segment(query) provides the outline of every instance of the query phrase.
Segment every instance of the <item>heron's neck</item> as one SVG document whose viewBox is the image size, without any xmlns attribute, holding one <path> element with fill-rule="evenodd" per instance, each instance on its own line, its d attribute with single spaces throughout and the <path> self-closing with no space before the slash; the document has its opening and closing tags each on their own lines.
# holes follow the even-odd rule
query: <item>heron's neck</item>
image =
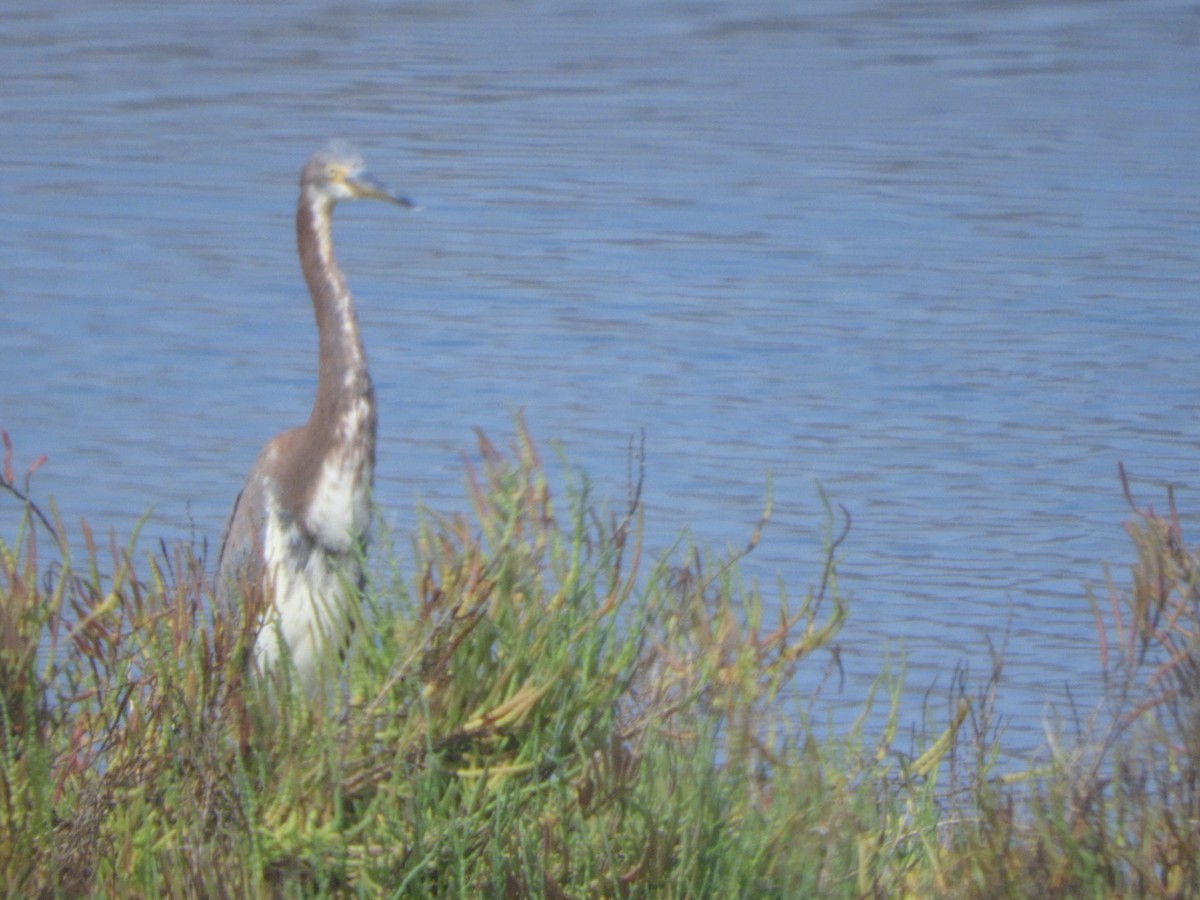
<svg viewBox="0 0 1200 900">
<path fill-rule="evenodd" d="M 348 449 L 351 442 L 373 463 L 375 431 L 375 403 L 360 333 L 349 290 L 333 253 L 331 230 L 332 202 L 302 195 L 297 212 L 297 240 L 303 273 L 311 293 L 319 336 L 319 361 L 317 394 L 308 426 L 311 438 L 334 450 L 339 444 Z"/>
</svg>

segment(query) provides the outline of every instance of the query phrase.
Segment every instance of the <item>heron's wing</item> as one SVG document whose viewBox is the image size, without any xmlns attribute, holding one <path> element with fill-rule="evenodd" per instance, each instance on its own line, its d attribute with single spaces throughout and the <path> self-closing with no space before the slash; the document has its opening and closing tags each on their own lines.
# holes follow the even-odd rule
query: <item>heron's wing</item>
<svg viewBox="0 0 1200 900">
<path fill-rule="evenodd" d="M 228 610 L 238 606 L 246 589 L 260 580 L 262 570 L 265 511 L 265 495 L 263 479 L 256 465 L 236 499 L 227 524 L 218 557 L 216 594 L 218 603 Z"/>
</svg>

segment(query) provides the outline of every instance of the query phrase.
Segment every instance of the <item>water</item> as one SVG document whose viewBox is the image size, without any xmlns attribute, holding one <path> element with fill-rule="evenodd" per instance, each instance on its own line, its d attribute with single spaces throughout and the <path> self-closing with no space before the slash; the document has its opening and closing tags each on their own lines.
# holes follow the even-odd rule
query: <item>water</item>
<svg viewBox="0 0 1200 900">
<path fill-rule="evenodd" d="M 772 476 L 775 520 L 747 569 L 769 588 L 777 572 L 796 595 L 819 577 L 821 522 L 817 483 L 854 514 L 840 575 L 853 604 L 843 643 L 849 695 L 864 689 L 888 645 L 907 653 L 913 716 L 929 683 L 947 684 L 956 661 L 986 669 L 988 641 L 1011 629 L 1002 706 L 1014 751 L 1038 745 L 1047 704 L 1095 691 L 1097 662 L 1084 587 L 1130 561 L 1116 463 L 1125 460 L 1145 501 L 1161 500 L 1153 481 L 1176 480 L 1195 529 L 1200 317 L 1200 10 L 1189 2 L 864 3 L 459 3 L 98 4 L 62 1 L 1 12 L 4 205 L 0 209 L 0 425 L 15 438 L 18 462 L 50 454 L 34 485 L 72 514 L 124 537 L 149 509 L 144 539 L 216 536 L 260 443 L 308 414 L 316 340 L 291 241 L 295 178 L 307 153 L 335 134 L 356 141 L 378 174 L 423 204 L 416 216 L 369 204 L 339 211 L 336 240 L 358 303 L 382 408 L 377 499 L 402 535 L 418 502 L 461 509 L 461 461 L 476 425 L 501 438 L 519 406 L 543 441 L 554 439 L 615 503 L 623 497 L 627 441 L 646 428 L 650 544 L 664 548 L 686 526 L 702 544 L 740 547 L 755 524 Z M 1 501 L 0 518 L 11 535 L 13 503 Z"/>
</svg>

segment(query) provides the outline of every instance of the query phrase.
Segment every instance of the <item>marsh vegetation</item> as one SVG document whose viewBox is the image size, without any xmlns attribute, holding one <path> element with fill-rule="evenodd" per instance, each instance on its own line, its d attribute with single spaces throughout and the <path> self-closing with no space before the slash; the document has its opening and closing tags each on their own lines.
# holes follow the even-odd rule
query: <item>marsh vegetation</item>
<svg viewBox="0 0 1200 900">
<path fill-rule="evenodd" d="M 16 475 L 10 446 L 4 458 L 4 502 L 22 510 L 19 527 L 0 542 L 0 880 L 6 896 L 787 897 L 1191 897 L 1200 883 L 1200 562 L 1185 541 L 1172 495 L 1163 514 L 1131 504 L 1132 569 L 1090 596 L 1096 658 L 1106 688 L 1101 709 L 1068 711 L 1036 769 L 1000 768 L 1003 736 L 993 705 L 1004 686 L 1001 648 L 989 673 L 955 673 L 943 721 L 899 722 L 897 672 L 881 670 L 876 692 L 850 727 L 835 729 L 821 710 L 836 673 L 838 635 L 854 624 L 854 609 L 838 591 L 837 561 L 854 547 L 846 513 L 827 501 L 824 563 L 807 585 L 764 593 L 739 573 L 740 556 L 753 550 L 770 509 L 739 552 L 720 557 L 685 541 L 655 559 L 642 548 L 641 477 L 634 448 L 627 497 L 595 498 L 583 473 L 559 462 L 552 478 L 522 423 L 504 452 L 481 434 L 462 513 L 424 511 L 408 552 L 397 552 L 398 536 L 378 535 L 374 555 L 401 561 L 378 567 L 332 696 L 316 704 L 244 673 L 254 623 L 214 611 L 203 546 L 162 546 L 150 558 L 135 558 L 132 539 L 102 538 L 31 497 L 30 478 Z M 802 667 L 821 688 L 802 697 L 791 687 Z M 72 527 L 85 551 L 73 554 Z"/>
</svg>

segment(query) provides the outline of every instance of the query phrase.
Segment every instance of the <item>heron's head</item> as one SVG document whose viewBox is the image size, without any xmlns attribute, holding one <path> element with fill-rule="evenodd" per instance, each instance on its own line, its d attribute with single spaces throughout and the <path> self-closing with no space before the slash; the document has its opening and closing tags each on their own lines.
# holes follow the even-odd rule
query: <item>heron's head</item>
<svg viewBox="0 0 1200 900">
<path fill-rule="evenodd" d="M 344 200 L 363 199 L 378 199 L 411 208 L 416 205 L 408 198 L 391 190 L 367 173 L 362 157 L 346 144 L 336 143 L 327 148 L 314 154 L 305 165 L 301 177 L 301 187 L 306 192 L 310 192 L 333 203 Z"/>
</svg>

